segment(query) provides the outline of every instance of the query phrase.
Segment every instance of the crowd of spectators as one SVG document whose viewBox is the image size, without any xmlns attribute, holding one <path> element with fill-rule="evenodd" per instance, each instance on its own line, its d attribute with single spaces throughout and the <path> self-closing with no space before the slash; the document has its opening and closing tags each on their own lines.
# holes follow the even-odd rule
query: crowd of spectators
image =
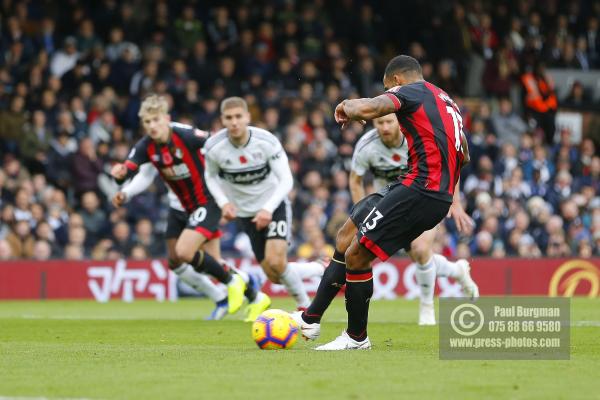
<svg viewBox="0 0 600 400">
<path fill-rule="evenodd" d="M 274 132 L 284 144 L 296 182 L 292 195 L 294 216 L 293 255 L 316 258 L 331 251 L 337 228 L 346 220 L 351 204 L 348 188 L 348 173 L 354 145 L 366 128 L 356 122 L 343 131 L 332 120 L 333 108 L 342 98 L 375 95 L 382 92 L 381 79 L 386 60 L 399 53 L 409 53 L 422 63 L 425 78 L 449 92 L 462 108 L 473 160 L 463 171 L 464 204 L 477 223 L 473 236 L 460 236 L 450 219 L 439 229 L 435 250 L 451 257 L 492 256 L 600 256 L 600 143 L 590 128 L 576 144 L 567 129 L 554 137 L 553 117 L 558 104 L 581 110 L 596 109 L 590 89 L 575 81 L 568 97 L 558 100 L 544 66 L 588 70 L 600 68 L 600 1 L 419 1 L 387 2 L 348 0 L 329 2 L 322 0 L 296 1 L 183 2 L 153 1 L 3 0 L 0 9 L 0 260 L 27 258 L 106 259 L 125 257 L 140 259 L 165 256 L 164 232 L 167 206 L 164 186 L 158 182 L 121 209 L 114 209 L 109 202 L 117 187 L 107 174 L 113 162 L 122 161 L 141 133 L 137 113 L 141 98 L 152 91 L 169 97 L 173 119 L 213 131 L 219 130 L 218 105 L 225 96 L 240 95 L 249 102 L 253 123 Z M 232 223 L 224 228 L 223 248 L 225 252 L 248 251 Z"/>
</svg>

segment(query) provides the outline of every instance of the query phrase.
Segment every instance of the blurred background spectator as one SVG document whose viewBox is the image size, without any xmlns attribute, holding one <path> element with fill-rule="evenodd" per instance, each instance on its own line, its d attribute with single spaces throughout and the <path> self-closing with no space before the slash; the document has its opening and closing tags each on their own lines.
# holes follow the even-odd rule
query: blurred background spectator
<svg viewBox="0 0 600 400">
<path fill-rule="evenodd" d="M 358 1 L 326 2 L 321 0 L 223 3 L 150 1 L 92 2 L 76 0 L 45 2 L 10 0 L 0 3 L 0 259 L 31 258 L 99 259 L 160 257 L 165 255 L 164 232 L 168 204 L 164 186 L 159 181 L 119 211 L 112 208 L 109 199 L 117 187 L 107 175 L 112 163 L 124 160 L 132 144 L 142 135 L 137 115 L 141 99 L 151 91 L 167 95 L 172 106 L 172 117 L 211 131 L 221 128 L 217 107 L 225 96 L 242 95 L 249 102 L 253 123 L 278 135 L 288 153 L 296 183 L 292 196 L 294 212 L 292 255 L 309 258 L 331 254 L 337 228 L 347 218 L 351 203 L 346 182 L 354 145 L 367 128 L 355 122 L 342 132 L 333 120 L 333 107 L 343 98 L 376 95 L 382 91 L 381 78 L 386 62 L 397 53 L 409 53 L 421 62 L 425 77 L 451 94 L 462 109 L 473 162 L 462 171 L 463 203 L 477 223 L 473 237 L 461 237 L 450 219 L 439 230 L 435 249 L 450 257 L 491 256 L 600 256 L 600 110 L 598 89 L 585 76 L 600 73 L 600 0 L 540 0 L 496 2 L 444 0 L 433 2 L 404 1 L 398 13 L 399 3 Z M 575 135 L 570 126 L 557 124 L 556 115 L 562 110 L 587 113 L 582 136 Z M 236 227 L 225 226 L 224 253 L 236 253 Z M 556 81 L 551 76 L 565 67 L 575 76 Z"/>
</svg>

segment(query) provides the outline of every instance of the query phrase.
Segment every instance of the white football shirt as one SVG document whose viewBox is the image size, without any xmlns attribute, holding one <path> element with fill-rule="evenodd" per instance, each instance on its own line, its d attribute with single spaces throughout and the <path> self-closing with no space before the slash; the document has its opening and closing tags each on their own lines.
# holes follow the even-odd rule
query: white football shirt
<svg viewBox="0 0 600 400">
<path fill-rule="evenodd" d="M 221 130 L 208 139 L 202 151 L 205 155 L 206 163 L 205 177 L 207 185 L 220 208 L 230 201 L 238 210 L 237 215 L 241 217 L 249 217 L 253 216 L 262 209 L 272 212 L 286 199 L 293 186 L 293 178 L 288 163 L 288 158 L 279 140 L 272 133 L 260 128 L 248 126 L 249 138 L 247 143 L 239 147 L 232 144 L 227 135 L 227 129 Z"/>
<path fill-rule="evenodd" d="M 364 176 L 367 171 L 371 171 L 374 177 L 374 185 L 376 190 L 379 190 L 389 183 L 396 180 L 407 166 L 408 158 L 408 146 L 404 137 L 401 143 L 398 147 L 388 147 L 382 141 L 376 129 L 372 129 L 363 135 L 357 143 L 353 155 L 351 168 L 354 173 L 359 176 Z"/>
</svg>

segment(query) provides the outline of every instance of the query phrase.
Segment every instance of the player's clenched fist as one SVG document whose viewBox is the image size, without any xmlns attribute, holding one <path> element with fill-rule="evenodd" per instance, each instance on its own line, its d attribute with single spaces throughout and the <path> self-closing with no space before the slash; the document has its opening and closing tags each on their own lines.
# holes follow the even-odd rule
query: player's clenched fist
<svg viewBox="0 0 600 400">
<path fill-rule="evenodd" d="M 237 214 L 235 206 L 231 203 L 227 203 L 223 205 L 222 210 L 222 216 L 225 220 L 229 221 L 235 219 Z"/>
<path fill-rule="evenodd" d="M 122 206 L 126 202 L 127 198 L 126 194 L 123 192 L 119 192 L 115 194 L 116 195 L 112 198 L 112 202 L 113 206 L 117 208 Z"/>
<path fill-rule="evenodd" d="M 126 177 L 127 173 L 127 168 L 124 164 L 120 163 L 116 163 L 111 169 L 111 174 L 114 178 L 118 180 L 122 180 Z"/>
<path fill-rule="evenodd" d="M 335 110 L 335 118 L 336 122 L 340 124 L 344 124 L 349 121 L 349 119 L 344 109 L 344 102 L 340 102 L 337 106 Z"/>
<path fill-rule="evenodd" d="M 266 210 L 262 209 L 255 216 L 252 220 L 252 222 L 256 224 L 257 230 L 260 230 L 265 228 L 272 220 L 272 213 Z"/>
<path fill-rule="evenodd" d="M 449 210 L 449 216 L 453 218 L 456 224 L 457 229 L 460 233 L 468 235 L 472 234 L 475 224 L 473 220 L 464 210 L 460 204 L 453 203 Z"/>
</svg>

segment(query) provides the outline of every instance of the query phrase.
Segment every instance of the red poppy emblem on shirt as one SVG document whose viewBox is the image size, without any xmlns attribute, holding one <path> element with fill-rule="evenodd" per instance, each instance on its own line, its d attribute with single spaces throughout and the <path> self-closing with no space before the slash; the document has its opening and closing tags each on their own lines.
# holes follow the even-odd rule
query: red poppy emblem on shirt
<svg viewBox="0 0 600 400">
<path fill-rule="evenodd" d="M 397 162 L 401 161 L 401 157 L 400 155 L 395 153 L 394 155 L 393 153 L 392 159 L 396 162 Z"/>
<path fill-rule="evenodd" d="M 169 164 L 170 166 L 173 162 L 173 159 L 168 149 L 163 149 L 162 154 L 163 163 L 168 166 Z"/>
<path fill-rule="evenodd" d="M 247 163 L 247 161 L 246 157 L 242 155 L 242 156 L 239 157 L 239 160 L 241 164 L 243 164 Z"/>
</svg>

